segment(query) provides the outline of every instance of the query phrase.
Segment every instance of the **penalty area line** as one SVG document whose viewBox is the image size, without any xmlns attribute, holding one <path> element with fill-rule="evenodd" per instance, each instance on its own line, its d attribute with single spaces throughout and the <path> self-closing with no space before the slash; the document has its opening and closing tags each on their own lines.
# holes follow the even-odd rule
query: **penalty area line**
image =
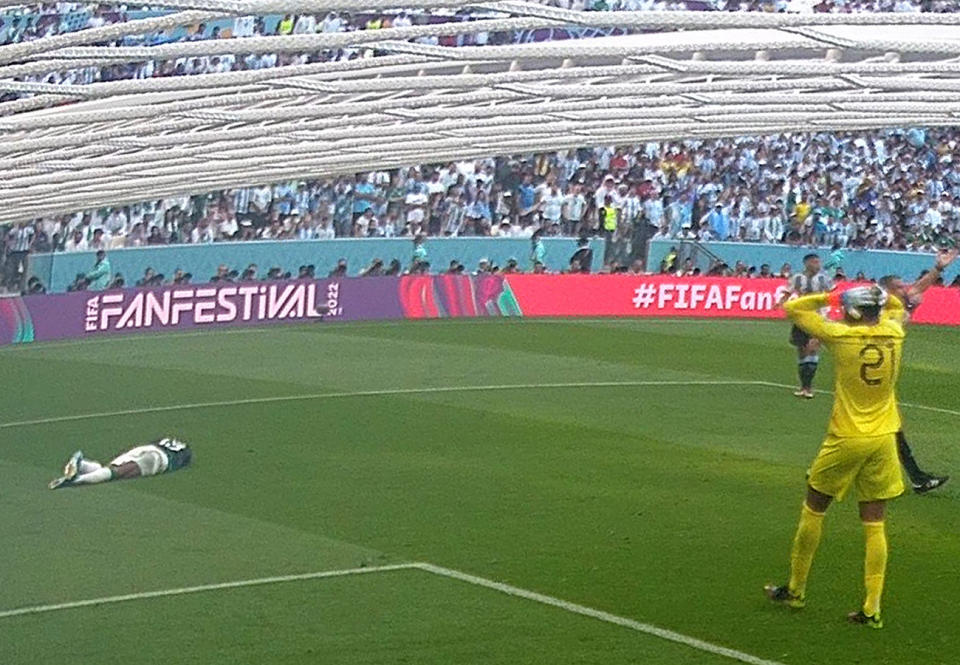
<svg viewBox="0 0 960 665">
<path fill-rule="evenodd" d="M 750 654 L 695 638 L 684 634 L 603 611 L 530 590 L 428 563 L 413 563 L 414 568 L 436 575 L 497 591 L 504 594 L 528 600 L 629 629 L 694 649 L 752 665 L 784 665 L 776 661 L 767 660 Z"/>
<path fill-rule="evenodd" d="M 138 600 L 184 595 L 220 590 L 258 586 L 301 581 L 414 569 L 415 565 L 408 563 L 324 571 L 309 573 L 267 577 L 170 589 L 135 593 L 53 604 L 18 608 L 0 611 L 0 619 L 72 609 L 105 605 Z"/>
<path fill-rule="evenodd" d="M 22 616 L 41 614 L 65 610 L 93 607 L 133 601 L 176 596 L 239 588 L 407 570 L 418 570 L 434 575 L 463 582 L 511 596 L 531 601 L 604 622 L 688 647 L 751 665 L 784 665 L 780 662 L 763 659 L 747 653 L 701 640 L 687 635 L 530 590 L 425 562 L 416 562 L 285 575 L 126 594 L 53 604 L 32 606 L 0 611 L 0 620 Z"/>
</svg>

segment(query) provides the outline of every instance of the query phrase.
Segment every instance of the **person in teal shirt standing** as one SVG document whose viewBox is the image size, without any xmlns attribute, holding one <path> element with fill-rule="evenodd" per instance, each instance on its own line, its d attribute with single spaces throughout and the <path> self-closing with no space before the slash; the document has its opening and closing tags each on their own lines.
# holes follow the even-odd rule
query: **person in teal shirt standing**
<svg viewBox="0 0 960 665">
<path fill-rule="evenodd" d="M 414 247 L 413 251 L 411 272 L 416 272 L 421 264 L 427 263 L 427 251 L 424 245 L 426 237 L 422 234 L 418 234 L 413 241 Z"/>
<path fill-rule="evenodd" d="M 96 255 L 97 260 L 93 269 L 85 276 L 88 283 L 88 290 L 105 290 L 110 282 L 111 270 L 111 266 L 104 250 L 99 250 Z"/>
<path fill-rule="evenodd" d="M 532 268 L 538 263 L 545 265 L 546 249 L 541 237 L 543 231 L 539 229 L 532 235 L 531 240 L 532 244 L 530 258 Z"/>
</svg>

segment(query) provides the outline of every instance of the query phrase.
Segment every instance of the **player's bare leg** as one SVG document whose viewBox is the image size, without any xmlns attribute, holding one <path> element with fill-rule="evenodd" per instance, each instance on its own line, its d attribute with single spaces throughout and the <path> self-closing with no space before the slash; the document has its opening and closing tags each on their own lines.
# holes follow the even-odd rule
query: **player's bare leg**
<svg viewBox="0 0 960 665">
<path fill-rule="evenodd" d="M 97 484 L 114 480 L 135 478 L 141 476 L 141 471 L 138 465 L 133 462 L 126 462 L 120 465 L 112 465 L 105 467 L 101 466 L 97 469 L 88 473 L 82 474 L 76 477 L 71 484 L 77 485 L 90 484 Z"/>
<path fill-rule="evenodd" d="M 820 341 L 816 339 L 810 339 L 804 347 L 798 349 L 798 373 L 800 381 L 800 388 L 795 394 L 796 396 L 808 399 L 814 398 L 813 385 L 813 380 L 818 369 L 819 359 Z"/>
<path fill-rule="evenodd" d="M 133 462 L 127 462 L 120 465 L 104 466 L 94 461 L 82 459 L 77 465 L 78 471 L 73 477 L 65 476 L 50 483 L 50 489 L 56 489 L 68 486 L 98 484 L 114 480 L 135 478 L 142 475 L 139 466 Z"/>
<path fill-rule="evenodd" d="M 859 503 L 860 516 L 864 526 L 865 538 L 865 551 L 864 579 L 866 595 L 862 609 L 847 616 L 850 623 L 865 625 L 876 629 L 883 628 L 880 609 L 880 601 L 883 589 L 887 559 L 887 543 L 885 531 L 885 500 Z"/>
<path fill-rule="evenodd" d="M 808 486 L 806 496 L 791 553 L 791 572 L 788 584 L 781 586 L 769 584 L 764 587 L 765 594 L 772 601 L 781 603 L 795 609 L 799 609 L 805 606 L 805 590 L 810 569 L 821 538 L 823 518 L 832 501 L 832 497 L 822 493 Z"/>
</svg>

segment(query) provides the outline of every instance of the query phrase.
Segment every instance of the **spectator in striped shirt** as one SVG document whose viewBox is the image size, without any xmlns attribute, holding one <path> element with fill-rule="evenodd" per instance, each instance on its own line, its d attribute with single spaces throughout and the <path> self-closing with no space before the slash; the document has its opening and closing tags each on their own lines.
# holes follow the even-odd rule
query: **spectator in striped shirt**
<svg viewBox="0 0 960 665">
<path fill-rule="evenodd" d="M 25 222 L 20 222 L 8 232 L 6 242 L 5 278 L 4 283 L 8 291 L 17 293 L 22 292 L 27 275 L 29 254 L 33 247 L 35 236 L 35 229 Z"/>
</svg>

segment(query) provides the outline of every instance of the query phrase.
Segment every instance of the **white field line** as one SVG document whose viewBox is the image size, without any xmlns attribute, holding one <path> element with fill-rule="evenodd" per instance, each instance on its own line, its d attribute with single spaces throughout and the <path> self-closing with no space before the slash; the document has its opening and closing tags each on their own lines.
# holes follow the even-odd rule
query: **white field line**
<svg viewBox="0 0 960 665">
<path fill-rule="evenodd" d="M 666 380 L 662 381 L 624 381 L 506 384 L 386 389 L 376 390 L 317 393 L 282 396 L 275 396 L 223 401 L 192 403 L 103 412 L 69 415 L 0 423 L 0 430 L 55 423 L 173 411 L 285 402 L 364 397 L 511 390 L 621 387 L 712 386 L 758 386 L 781 389 L 794 389 L 794 385 L 758 380 Z M 901 406 L 956 416 L 960 416 L 960 411 L 901 401 Z M 832 391 L 817 389 L 817 393 L 832 395 Z"/>
<path fill-rule="evenodd" d="M 951 415 L 960 416 L 960 410 L 956 410 L 909 402 L 899 402 L 899 406 Z M 795 385 L 764 381 L 756 381 L 752 384 L 775 388 L 796 389 Z M 833 394 L 833 390 L 814 389 L 816 393 L 831 395 Z"/>
<path fill-rule="evenodd" d="M 135 593 L 55 604 L 26 607 L 0 611 L 0 619 L 79 608 L 96 606 L 138 600 L 191 594 L 211 591 L 310 580 L 402 570 L 417 568 L 413 563 L 324 571 L 309 573 L 267 577 L 229 582 Z"/>
<path fill-rule="evenodd" d="M 0 619 L 112 604 L 124 602 L 239 588 L 404 570 L 417 570 L 482 587 L 622 627 L 702 651 L 752 665 L 783 665 L 778 663 L 662 628 L 529 590 L 428 563 L 404 563 L 398 564 L 268 577 L 212 584 L 135 593 L 54 604 L 33 606 L 0 611 Z"/>
<path fill-rule="evenodd" d="M 415 563 L 414 567 L 433 574 L 457 580 L 535 602 L 561 609 L 565 611 L 619 626 L 692 648 L 752 665 L 783 665 L 775 661 L 766 660 L 746 653 L 711 643 L 673 631 L 564 600 L 537 592 L 427 563 Z"/>
<path fill-rule="evenodd" d="M 627 381 L 536 383 L 429 387 L 317 393 L 281 396 L 274 396 L 222 401 L 192 403 L 93 413 L 69 415 L 0 423 L 0 429 L 102 418 L 172 411 L 298 401 L 363 397 L 512 390 L 621 387 L 704 386 L 730 386 L 763 385 L 764 382 L 732 380 L 680 380 L 676 381 Z"/>
</svg>

